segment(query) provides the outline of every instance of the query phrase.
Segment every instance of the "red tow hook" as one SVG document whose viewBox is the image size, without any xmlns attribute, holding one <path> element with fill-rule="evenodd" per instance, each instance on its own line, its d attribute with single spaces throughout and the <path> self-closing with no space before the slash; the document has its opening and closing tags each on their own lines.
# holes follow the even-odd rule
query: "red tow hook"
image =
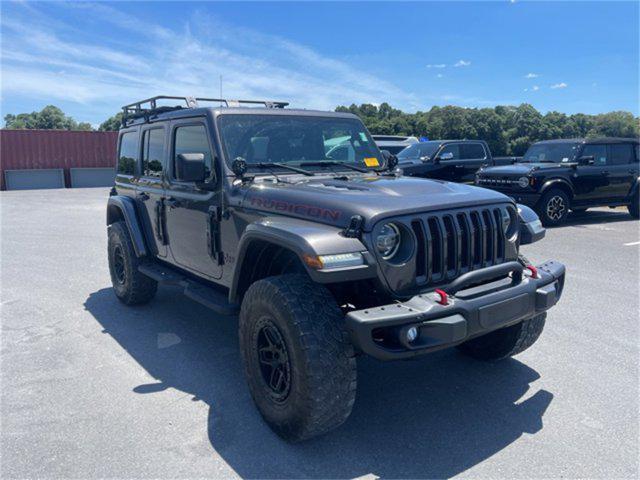
<svg viewBox="0 0 640 480">
<path fill-rule="evenodd" d="M 440 289 L 434 289 L 435 293 L 440 296 L 440 300 L 436 300 L 436 302 L 440 304 L 445 306 L 449 304 L 449 297 L 447 293 L 444 290 Z"/>
<path fill-rule="evenodd" d="M 531 277 L 534 279 L 540 278 L 539 277 L 538 271 L 536 267 L 532 265 L 527 265 L 525 268 L 531 272 Z"/>
</svg>

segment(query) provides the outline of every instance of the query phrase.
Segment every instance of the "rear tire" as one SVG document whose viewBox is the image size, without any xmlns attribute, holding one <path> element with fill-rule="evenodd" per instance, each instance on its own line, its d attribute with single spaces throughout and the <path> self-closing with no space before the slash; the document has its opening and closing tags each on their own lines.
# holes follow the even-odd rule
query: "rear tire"
<svg viewBox="0 0 640 480">
<path fill-rule="evenodd" d="M 292 442 L 304 440 L 324 433 L 342 424 L 350 414 L 355 401 L 356 385 L 356 363 L 349 335 L 344 326 L 344 316 L 330 293 L 324 286 L 314 283 L 305 275 L 289 274 L 260 280 L 251 285 L 243 299 L 239 321 L 239 338 L 245 374 L 253 400 L 266 423 L 281 437 Z"/>
<path fill-rule="evenodd" d="M 568 195 L 563 191 L 559 189 L 551 189 L 541 197 L 537 210 L 540 219 L 544 226 L 556 226 L 565 222 L 570 208 L 570 200 Z"/>
<path fill-rule="evenodd" d="M 628 210 L 631 216 L 636 219 L 640 218 L 640 200 L 638 192 L 636 192 L 634 196 L 632 198 L 631 202 L 628 206 Z"/>
<path fill-rule="evenodd" d="M 538 315 L 514 325 L 497 330 L 468 341 L 458 346 L 459 350 L 465 354 L 479 360 L 492 361 L 504 359 L 518 354 L 525 350 L 535 343 L 542 333 L 546 319 L 546 312 Z"/>
<path fill-rule="evenodd" d="M 109 266 L 113 288 L 118 299 L 128 305 L 132 305 L 148 303 L 155 295 L 157 290 L 157 282 L 139 272 L 138 267 L 142 261 L 136 256 L 129 232 L 124 222 L 119 221 L 110 225 L 108 229 L 108 256 Z"/>
</svg>

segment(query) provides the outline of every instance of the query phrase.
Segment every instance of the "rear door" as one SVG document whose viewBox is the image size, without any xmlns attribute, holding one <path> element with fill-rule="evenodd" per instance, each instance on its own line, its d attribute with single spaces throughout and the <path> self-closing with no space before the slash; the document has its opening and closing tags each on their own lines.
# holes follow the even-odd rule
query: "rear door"
<svg viewBox="0 0 640 480">
<path fill-rule="evenodd" d="M 608 185 L 607 197 L 613 202 L 623 201 L 627 197 L 634 182 L 638 175 L 638 164 L 635 160 L 634 145 L 630 143 L 618 143 L 609 145 L 609 152 L 607 165 Z"/>
<path fill-rule="evenodd" d="M 171 125 L 171 138 L 170 163 L 165 204 L 166 225 L 172 262 L 178 266 L 202 277 L 210 279 L 219 279 L 222 275 L 222 254 L 220 250 L 220 194 L 221 182 L 216 177 L 213 160 L 214 147 L 210 128 L 205 117 L 173 121 Z M 207 181 L 205 186 L 178 180 L 175 175 L 175 165 L 177 154 L 200 153 L 204 154 L 207 167 Z"/>
<path fill-rule="evenodd" d="M 167 133 L 164 125 L 152 125 L 141 128 L 141 174 L 137 180 L 136 197 L 140 211 L 144 219 L 145 229 L 147 233 L 146 237 L 152 249 L 162 258 L 167 257 L 167 239 L 164 218 L 164 187 L 167 150 L 166 139 Z"/>
</svg>

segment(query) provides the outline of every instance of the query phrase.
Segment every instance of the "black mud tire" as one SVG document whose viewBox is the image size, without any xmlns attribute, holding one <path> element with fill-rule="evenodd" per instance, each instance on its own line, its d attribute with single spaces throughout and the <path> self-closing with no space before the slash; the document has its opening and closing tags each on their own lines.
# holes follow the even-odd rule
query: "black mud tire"
<svg viewBox="0 0 640 480">
<path fill-rule="evenodd" d="M 112 283 L 115 294 L 120 301 L 128 305 L 138 305 L 147 303 L 155 296 L 157 289 L 157 282 L 137 271 L 141 260 L 136 256 L 130 235 L 124 222 L 119 221 L 110 225 L 108 229 L 108 260 Z"/>
<path fill-rule="evenodd" d="M 542 223 L 545 227 L 551 227 L 560 225 L 565 222 L 570 209 L 570 197 L 562 190 L 553 188 L 544 194 L 540 200 L 536 209 L 539 217 Z"/>
<path fill-rule="evenodd" d="M 239 320 L 239 340 L 245 374 L 253 400 L 266 423 L 282 438 L 291 442 L 301 441 L 324 433 L 341 425 L 350 415 L 356 396 L 356 363 L 353 347 L 344 325 L 344 316 L 331 294 L 324 286 L 313 283 L 306 275 L 288 274 L 257 281 L 251 285 L 243 299 Z"/>
<path fill-rule="evenodd" d="M 546 317 L 546 312 L 511 326 L 497 330 L 482 336 L 468 341 L 458 346 L 459 350 L 465 354 L 479 360 L 490 361 L 500 360 L 514 356 L 522 352 L 534 344 L 540 336 L 544 328 Z"/>
<path fill-rule="evenodd" d="M 631 202 L 627 207 L 630 214 L 633 218 L 638 219 L 640 218 L 640 199 L 639 194 L 637 191 L 633 196 Z"/>
</svg>

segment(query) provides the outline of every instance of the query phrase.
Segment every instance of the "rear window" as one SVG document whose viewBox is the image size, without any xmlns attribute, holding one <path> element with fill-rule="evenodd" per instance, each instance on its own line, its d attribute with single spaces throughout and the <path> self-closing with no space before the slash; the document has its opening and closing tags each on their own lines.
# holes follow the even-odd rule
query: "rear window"
<svg viewBox="0 0 640 480">
<path fill-rule="evenodd" d="M 461 159 L 481 159 L 486 156 L 485 151 L 482 145 L 477 143 L 473 143 L 469 144 L 461 144 Z"/>
<path fill-rule="evenodd" d="M 144 132 L 143 143 L 143 176 L 159 177 L 162 176 L 163 168 L 164 146 L 164 139 L 165 137 L 163 129 L 152 129 Z"/>
<path fill-rule="evenodd" d="M 611 144 L 610 147 L 610 164 L 615 165 L 632 163 L 633 159 L 633 146 L 630 144 Z"/>
<path fill-rule="evenodd" d="M 131 175 L 135 174 L 135 167 L 137 160 L 137 132 L 127 132 L 121 136 L 119 153 L 117 171 L 123 174 Z"/>
</svg>

